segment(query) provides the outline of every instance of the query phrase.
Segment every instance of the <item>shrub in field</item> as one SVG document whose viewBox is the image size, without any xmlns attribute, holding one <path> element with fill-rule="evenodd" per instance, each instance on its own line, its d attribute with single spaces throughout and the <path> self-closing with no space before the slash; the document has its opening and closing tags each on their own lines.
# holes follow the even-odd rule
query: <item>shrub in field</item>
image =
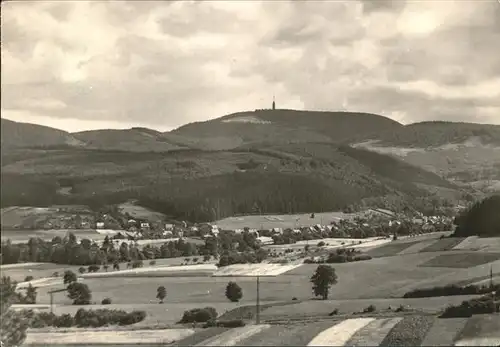
<svg viewBox="0 0 500 347">
<path fill-rule="evenodd" d="M 337 276 L 334 268 L 328 265 L 319 265 L 309 281 L 313 284 L 313 291 L 315 296 L 321 296 L 325 300 L 328 298 L 329 290 L 332 285 L 337 283 Z"/>
<path fill-rule="evenodd" d="M 132 268 L 142 268 L 143 266 L 143 261 L 141 260 L 136 260 L 132 262 Z"/>
<path fill-rule="evenodd" d="M 154 266 L 156 263 L 156 261 L 155 260 L 151 260 L 149 263 L 150 266 Z"/>
<path fill-rule="evenodd" d="M 90 273 L 94 272 L 98 272 L 100 270 L 100 266 L 98 265 L 93 264 L 93 265 L 88 266 L 88 272 Z"/>
<path fill-rule="evenodd" d="M 453 284 L 440 287 L 438 286 L 429 288 L 417 289 L 411 291 L 404 294 L 403 298 L 414 298 L 433 297 L 444 296 L 465 295 L 469 295 L 484 294 L 488 293 L 492 291 L 500 291 L 500 284 L 496 284 L 491 289 L 489 286 L 481 285 L 483 286 L 474 285 L 470 285 L 463 287 Z"/>
<path fill-rule="evenodd" d="M 73 282 L 68 285 L 67 289 L 68 293 L 68 298 L 72 299 L 74 305 L 86 305 L 90 304 L 91 296 L 92 298 L 91 292 L 87 285 L 83 283 Z"/>
<path fill-rule="evenodd" d="M 120 269 L 119 263 L 115 262 L 113 265 L 113 270 L 115 271 L 119 271 Z"/>
<path fill-rule="evenodd" d="M 324 241 L 320 241 L 317 245 L 317 247 L 321 247 L 325 246 L 325 242 Z"/>
<path fill-rule="evenodd" d="M 146 316 L 145 311 L 136 311 L 128 312 L 121 310 L 113 310 L 105 309 L 91 310 L 79 309 L 75 315 L 74 320 L 77 326 L 82 327 L 99 327 L 107 325 L 130 325 L 142 321 Z"/>
<path fill-rule="evenodd" d="M 406 311 L 406 308 L 402 305 L 400 305 L 396 310 L 396 312 L 402 312 Z"/>
<path fill-rule="evenodd" d="M 243 320 L 239 319 L 235 319 L 237 320 L 233 320 L 221 321 L 217 322 L 216 325 L 218 327 L 233 328 L 242 327 L 246 325 L 246 324 Z"/>
<path fill-rule="evenodd" d="M 334 309 L 331 313 L 330 311 L 329 316 L 331 316 L 338 315 L 339 311 L 337 307 L 336 309 Z"/>
<path fill-rule="evenodd" d="M 157 289 L 157 293 L 156 298 L 160 300 L 160 303 L 163 303 L 163 301 L 165 298 L 167 294 L 166 289 L 164 286 L 159 286 Z"/>
<path fill-rule="evenodd" d="M 80 274 L 84 274 L 86 271 L 87 270 L 83 267 L 80 267 L 78 270 Z"/>
<path fill-rule="evenodd" d="M 59 273 L 56 271 L 57 272 L 53 272 L 52 277 L 59 277 Z"/>
<path fill-rule="evenodd" d="M 203 322 L 207 322 L 211 320 L 215 320 L 217 317 L 217 311 L 212 307 L 206 307 L 204 308 L 198 308 L 186 311 L 184 313 L 179 323 L 186 323 Z"/>
<path fill-rule="evenodd" d="M 478 314 L 487 314 L 497 312 L 500 310 L 500 303 L 496 303 L 488 296 L 477 299 L 473 299 L 468 301 L 463 301 L 460 305 L 454 306 L 452 305 L 447 307 L 440 317 L 443 318 L 468 317 Z"/>
<path fill-rule="evenodd" d="M 103 266 L 104 270 L 107 272 L 108 272 L 109 266 L 110 265 L 106 264 L 104 265 Z"/>
<path fill-rule="evenodd" d="M 364 313 L 371 313 L 376 311 L 376 307 L 374 305 L 370 305 L 364 309 L 363 312 Z"/>
<path fill-rule="evenodd" d="M 64 284 L 69 284 L 75 282 L 77 282 L 77 277 L 75 273 L 72 271 L 68 270 L 64 272 L 63 281 Z"/>
<path fill-rule="evenodd" d="M 39 312 L 33 316 L 33 318 L 30 323 L 30 327 L 35 328 L 42 328 L 48 326 L 53 326 L 55 321 L 57 317 L 55 314 L 48 312 Z"/>
<path fill-rule="evenodd" d="M 234 282 L 229 282 L 227 286 L 226 287 L 225 294 L 228 299 L 233 302 L 237 302 L 241 299 L 243 295 L 241 287 L 236 283 Z"/>
<path fill-rule="evenodd" d="M 108 305 L 112 303 L 111 299 L 109 298 L 104 298 L 101 303 L 103 305 Z"/>
<path fill-rule="evenodd" d="M 295 296 L 294 298 L 293 296 L 292 301 L 297 301 L 298 300 Z"/>
<path fill-rule="evenodd" d="M 206 262 L 210 260 L 211 258 L 211 256 L 209 255 L 204 255 L 203 257 L 203 261 Z"/>
<path fill-rule="evenodd" d="M 56 327 L 70 327 L 74 325 L 74 318 L 69 314 L 64 314 L 60 316 L 56 316 L 54 320 L 53 321 L 52 325 Z"/>
<path fill-rule="evenodd" d="M 26 276 L 24 280 L 26 282 L 28 282 L 34 279 L 34 277 L 32 276 Z"/>
</svg>

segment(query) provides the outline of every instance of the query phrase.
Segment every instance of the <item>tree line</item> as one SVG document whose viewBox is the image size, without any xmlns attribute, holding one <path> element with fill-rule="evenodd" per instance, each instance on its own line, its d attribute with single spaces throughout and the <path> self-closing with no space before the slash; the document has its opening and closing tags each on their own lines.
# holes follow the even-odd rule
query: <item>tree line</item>
<svg viewBox="0 0 500 347">
<path fill-rule="evenodd" d="M 180 239 L 175 241 L 166 242 L 160 245 L 146 245 L 141 248 L 135 243 L 121 242 L 120 247 L 115 247 L 112 239 L 107 236 L 101 245 L 84 238 L 79 242 L 74 234 L 70 233 L 64 238 L 56 236 L 50 242 L 39 238 L 30 238 L 27 243 L 14 244 L 9 240 L 2 242 L 0 250 L 2 264 L 11 264 L 25 262 L 48 262 L 60 264 L 91 266 L 113 264 L 115 269 L 116 265 L 121 262 L 133 262 L 145 260 L 196 256 L 201 255 L 205 261 L 213 257 L 221 256 L 220 267 L 236 263 L 257 262 L 266 258 L 267 252 L 262 249 L 255 235 L 250 233 L 237 234 L 232 232 L 222 232 L 216 237 L 206 238 L 204 244 L 197 244 Z"/>
</svg>

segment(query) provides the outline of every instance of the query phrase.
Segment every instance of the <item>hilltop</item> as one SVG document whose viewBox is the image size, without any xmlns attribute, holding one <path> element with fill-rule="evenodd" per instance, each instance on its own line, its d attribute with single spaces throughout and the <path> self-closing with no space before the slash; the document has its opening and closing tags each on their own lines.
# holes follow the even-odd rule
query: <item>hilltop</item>
<svg viewBox="0 0 500 347">
<path fill-rule="evenodd" d="M 51 146 L 72 146 L 77 147 L 84 146 L 84 143 L 73 136 L 69 133 L 58 129 L 34 124 L 16 122 L 1 118 L 1 145 L 3 150 L 9 150 L 13 148 L 40 147 Z"/>
<path fill-rule="evenodd" d="M 208 121 L 191 123 L 174 130 L 170 134 L 180 135 L 185 137 L 201 139 L 209 143 L 211 149 L 227 149 L 245 145 L 261 143 L 296 143 L 321 142 L 342 143 L 361 138 L 370 138 L 380 131 L 397 131 L 402 125 L 388 118 L 374 114 L 350 112 L 326 112 L 277 109 L 278 110 L 260 110 L 236 113 Z"/>
</svg>

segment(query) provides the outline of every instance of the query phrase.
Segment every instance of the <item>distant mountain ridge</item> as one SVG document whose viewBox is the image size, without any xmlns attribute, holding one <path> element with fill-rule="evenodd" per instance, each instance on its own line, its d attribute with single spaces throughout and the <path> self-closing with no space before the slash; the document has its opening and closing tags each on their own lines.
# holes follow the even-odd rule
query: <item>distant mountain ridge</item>
<svg viewBox="0 0 500 347">
<path fill-rule="evenodd" d="M 313 151 L 316 144 L 348 145 L 393 157 L 436 174 L 458 184 L 473 184 L 478 189 L 500 190 L 500 125 L 434 121 L 403 125 L 386 117 L 369 113 L 305 111 L 278 109 L 238 112 L 207 121 L 190 123 L 168 132 L 139 127 L 124 130 L 108 129 L 85 131 L 73 133 L 34 124 L 21 123 L 2 119 L 2 151 L 32 148 L 80 148 L 99 151 L 150 152 L 164 153 L 181 150 L 221 151 L 261 149 L 273 150 L 282 156 L 290 150 Z M 11 157 L 6 160 L 18 160 Z"/>
</svg>

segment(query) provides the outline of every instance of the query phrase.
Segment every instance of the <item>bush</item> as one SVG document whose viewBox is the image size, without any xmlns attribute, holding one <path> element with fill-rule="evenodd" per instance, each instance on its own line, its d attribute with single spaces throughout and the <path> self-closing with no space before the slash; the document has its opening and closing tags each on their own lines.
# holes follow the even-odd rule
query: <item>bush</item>
<svg viewBox="0 0 500 347">
<path fill-rule="evenodd" d="M 294 298 L 293 296 L 292 301 L 297 301 L 298 300 L 295 296 Z"/>
<path fill-rule="evenodd" d="M 82 327 L 99 327 L 107 325 L 129 325 L 137 323 L 143 320 L 146 316 L 145 311 L 133 311 L 129 313 L 125 311 L 121 310 L 100 309 L 96 310 L 91 310 L 79 309 L 75 315 L 74 320 L 77 326 Z"/>
<path fill-rule="evenodd" d="M 406 311 L 406 308 L 402 305 L 400 305 L 396 310 L 396 312 L 402 312 Z"/>
<path fill-rule="evenodd" d="M 100 270 L 100 266 L 94 264 L 89 266 L 88 267 L 88 272 L 90 273 L 94 272 L 98 272 Z"/>
<path fill-rule="evenodd" d="M 111 299 L 109 298 L 104 298 L 101 303 L 103 305 L 108 305 L 112 303 Z"/>
<path fill-rule="evenodd" d="M 362 311 L 364 312 L 362 313 L 371 313 L 376 311 L 376 307 L 374 305 L 370 305 Z"/>
<path fill-rule="evenodd" d="M 206 307 L 204 308 L 197 308 L 190 310 L 185 311 L 179 323 L 186 323 L 203 322 L 207 322 L 211 320 L 215 320 L 217 317 L 217 311 L 212 307 Z"/>
<path fill-rule="evenodd" d="M 239 319 L 235 319 L 237 320 L 220 321 L 216 323 L 217 328 L 218 327 L 233 328 L 242 327 L 246 325 L 246 324 L 243 320 Z"/>
<path fill-rule="evenodd" d="M 324 241 L 320 241 L 317 245 L 317 247 L 321 247 L 325 246 L 325 242 Z"/>
<path fill-rule="evenodd" d="M 330 314 L 329 312 L 329 316 L 331 316 L 338 315 L 339 311 L 337 307 L 336 309 L 334 309 Z"/>
<path fill-rule="evenodd" d="M 33 328 L 41 328 L 49 326 L 53 326 L 54 322 L 55 321 L 57 317 L 55 314 L 48 312 L 40 312 L 36 314 L 35 314 L 31 322 L 30 326 Z"/>
<path fill-rule="evenodd" d="M 142 268 L 143 266 L 143 261 L 141 260 L 135 260 L 134 262 L 133 260 L 132 267 L 133 268 Z"/>
<path fill-rule="evenodd" d="M 150 266 L 152 266 L 156 264 L 156 261 L 155 260 L 151 260 L 149 263 Z"/>
<path fill-rule="evenodd" d="M 453 284 L 450 285 L 433 287 L 429 288 L 417 289 L 411 291 L 404 294 L 403 298 L 416 298 L 433 297 L 444 296 L 465 295 L 469 295 L 486 294 L 492 291 L 500 291 L 500 284 L 495 285 L 491 288 L 487 286 L 470 285 L 463 287 Z"/>
<path fill-rule="evenodd" d="M 75 321 L 73 317 L 69 314 L 64 314 L 60 316 L 56 316 L 53 322 L 53 326 L 58 327 L 70 327 L 74 325 Z"/>
<path fill-rule="evenodd" d="M 32 276 L 26 276 L 24 280 L 26 282 L 28 282 L 34 279 L 34 277 Z"/>
<path fill-rule="evenodd" d="M 439 318 L 455 318 L 462 317 L 467 318 L 477 314 L 487 314 L 491 313 L 498 312 L 500 308 L 500 303 L 496 303 L 488 296 L 477 299 L 473 299 L 468 301 L 463 301 L 460 305 L 456 306 L 448 306 Z"/>
</svg>

